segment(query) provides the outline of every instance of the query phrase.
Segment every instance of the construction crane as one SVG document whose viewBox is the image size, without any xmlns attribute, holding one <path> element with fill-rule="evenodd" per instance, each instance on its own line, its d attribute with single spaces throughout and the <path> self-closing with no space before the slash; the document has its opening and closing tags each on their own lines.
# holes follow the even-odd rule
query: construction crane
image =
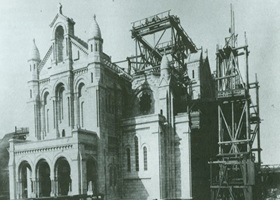
<svg viewBox="0 0 280 200">
<path fill-rule="evenodd" d="M 216 200 L 220 199 L 227 200 L 243 200 L 241 199 L 251 200 L 257 198 L 253 194 L 257 182 L 256 175 L 260 168 L 261 163 L 260 130 L 259 89 L 259 85 L 257 80 L 253 83 L 249 83 L 249 66 L 248 59 L 249 53 L 247 41 L 245 33 L 245 46 L 237 46 L 237 39 L 238 35 L 235 32 L 235 27 L 234 12 L 231 5 L 231 25 L 229 30 L 230 34 L 225 40 L 225 45 L 221 48 L 217 47 L 216 58 L 216 99 L 218 103 L 218 144 L 219 152 L 215 161 L 210 161 L 210 179 L 211 199 Z M 256 90 L 256 105 L 254 105 L 250 94 L 251 89 Z M 245 62 L 239 62 L 240 57 L 245 57 Z M 245 81 L 243 77 L 242 71 L 245 71 Z M 253 144 L 256 138 L 257 144 Z"/>
</svg>

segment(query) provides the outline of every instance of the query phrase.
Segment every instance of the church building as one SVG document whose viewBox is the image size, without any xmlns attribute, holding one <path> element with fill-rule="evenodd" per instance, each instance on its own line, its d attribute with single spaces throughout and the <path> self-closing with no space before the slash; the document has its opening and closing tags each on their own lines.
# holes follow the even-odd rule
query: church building
<svg viewBox="0 0 280 200">
<path fill-rule="evenodd" d="M 9 151 L 10 199 L 17 199 L 82 195 L 99 196 L 109 200 L 118 199 L 128 200 L 135 199 L 192 199 L 191 146 L 191 131 L 189 123 L 189 115 L 186 101 L 188 93 L 178 83 L 177 77 L 173 75 L 169 56 L 162 53 L 159 70 L 133 74 L 112 62 L 110 57 L 103 50 L 103 40 L 96 16 L 93 17 L 88 29 L 88 38 L 84 41 L 75 35 L 75 22 L 64 15 L 61 6 L 50 25 L 51 42 L 47 52 L 42 58 L 34 40 L 26 69 L 30 74 L 28 82 L 29 90 L 29 99 L 28 103 L 29 111 L 32 115 L 29 125 L 29 135 L 26 140 L 16 139 L 11 139 Z M 195 66 L 192 70 L 193 78 L 197 76 Z M 194 98 L 199 98 L 199 90 L 197 90 Z"/>
</svg>

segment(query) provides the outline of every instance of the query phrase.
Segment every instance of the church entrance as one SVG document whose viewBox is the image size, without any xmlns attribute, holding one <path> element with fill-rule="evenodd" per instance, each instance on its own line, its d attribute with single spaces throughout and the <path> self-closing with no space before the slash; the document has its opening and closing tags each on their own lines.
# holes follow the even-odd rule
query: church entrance
<svg viewBox="0 0 280 200">
<path fill-rule="evenodd" d="M 51 187 L 50 172 L 50 168 L 48 164 L 45 160 L 43 160 L 39 162 L 38 166 L 38 170 L 37 174 L 39 178 L 39 196 L 42 197 L 49 197 L 51 192 Z"/>
<path fill-rule="evenodd" d="M 87 189 L 87 193 L 91 195 L 96 195 L 97 193 L 97 167 L 96 163 L 93 159 L 89 159 L 87 162 L 87 184 L 88 188 Z"/>
<path fill-rule="evenodd" d="M 30 163 L 24 162 L 20 165 L 19 171 L 20 177 L 21 183 L 20 181 L 21 187 L 21 196 L 22 198 L 26 198 L 30 197 L 31 191 L 32 193 L 31 182 L 31 168 L 29 164 Z"/>
<path fill-rule="evenodd" d="M 71 192 L 71 176 L 70 178 L 71 171 L 70 166 L 68 162 L 65 158 L 60 158 L 56 163 L 56 167 L 55 172 L 56 170 L 57 184 L 57 191 L 58 195 L 68 195 L 69 192 Z"/>
</svg>

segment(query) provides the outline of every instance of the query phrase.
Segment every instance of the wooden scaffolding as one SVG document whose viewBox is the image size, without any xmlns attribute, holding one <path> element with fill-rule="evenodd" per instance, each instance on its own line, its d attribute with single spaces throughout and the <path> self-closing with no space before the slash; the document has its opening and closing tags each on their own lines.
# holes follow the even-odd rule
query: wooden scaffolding
<svg viewBox="0 0 280 200">
<path fill-rule="evenodd" d="M 216 200 L 220 199 L 227 200 L 240 200 L 244 199 L 249 200 L 255 199 L 253 192 L 256 182 L 256 171 L 260 170 L 261 159 L 260 136 L 259 98 L 258 93 L 259 87 L 257 79 L 254 83 L 249 84 L 249 69 L 248 60 L 249 52 L 246 37 L 244 46 L 237 46 L 237 35 L 235 34 L 234 13 L 231 8 L 231 19 L 230 36 L 225 41 L 225 46 L 221 48 L 217 47 L 216 58 L 216 98 L 218 102 L 218 144 L 219 152 L 215 161 L 210 161 L 210 179 L 211 199 Z M 252 89 L 256 89 L 256 105 L 254 105 L 250 93 Z M 240 57 L 246 57 L 241 64 Z M 245 79 L 243 81 L 242 72 L 245 72 Z M 257 143 L 254 143 L 256 137 Z"/>
</svg>

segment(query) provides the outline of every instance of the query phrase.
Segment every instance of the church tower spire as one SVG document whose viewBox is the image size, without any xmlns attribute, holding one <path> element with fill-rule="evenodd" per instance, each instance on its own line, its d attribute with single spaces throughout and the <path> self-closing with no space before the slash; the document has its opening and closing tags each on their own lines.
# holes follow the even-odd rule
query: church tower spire
<svg viewBox="0 0 280 200">
<path fill-rule="evenodd" d="M 102 54 L 103 48 L 103 40 L 101 35 L 101 31 L 96 19 L 96 15 L 94 15 L 93 20 L 91 23 L 89 30 L 88 39 L 88 53 L 90 61 L 96 62 L 100 62 L 100 58 Z"/>
<path fill-rule="evenodd" d="M 35 140 L 40 138 L 40 117 L 39 119 L 40 113 L 40 108 L 39 87 L 39 74 L 38 67 L 41 61 L 40 56 L 40 54 L 35 42 L 35 39 L 33 39 L 32 47 L 30 53 L 28 62 L 30 70 L 31 77 L 29 81 L 28 80 L 29 92 L 29 98 L 28 103 L 29 111 L 30 113 L 34 113 L 34 118 L 30 118 L 33 120 L 30 120 L 29 125 L 29 131 L 30 133 L 29 138 L 32 140 L 36 139 Z"/>
<path fill-rule="evenodd" d="M 40 62 L 40 54 L 35 42 L 35 39 L 33 39 L 32 47 L 30 53 L 28 63 L 29 61 L 30 71 L 32 75 L 32 80 L 38 80 L 38 69 L 37 69 Z"/>
</svg>

